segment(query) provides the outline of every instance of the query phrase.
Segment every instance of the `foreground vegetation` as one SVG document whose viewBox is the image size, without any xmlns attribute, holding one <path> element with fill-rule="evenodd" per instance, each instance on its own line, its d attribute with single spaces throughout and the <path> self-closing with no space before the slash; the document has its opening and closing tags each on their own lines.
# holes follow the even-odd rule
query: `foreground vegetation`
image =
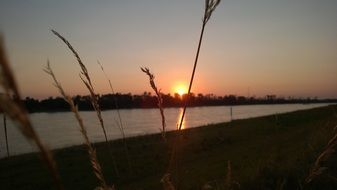
<svg viewBox="0 0 337 190">
<path fill-rule="evenodd" d="M 241 120 L 184 130 L 181 141 L 182 149 L 177 166 L 172 174 L 172 180 L 178 189 L 199 189 L 203 188 L 220 189 L 225 189 L 226 186 L 235 189 L 337 189 L 337 156 L 333 155 L 323 163 L 328 169 L 321 175 L 308 184 L 303 183 L 310 169 L 318 156 L 328 141 L 333 135 L 337 120 L 335 113 L 337 106 L 327 106 L 327 107 L 270 116 Z M 163 141 L 160 134 L 136 137 L 127 139 L 132 166 L 130 171 L 124 152 L 123 143 L 119 141 L 111 141 L 112 149 L 119 171 L 119 176 L 115 172 L 104 143 L 94 144 L 105 175 L 109 184 L 115 184 L 117 189 L 162 189 L 160 181 L 167 167 L 170 152 L 176 133 L 170 131 L 167 135 L 167 144 Z M 38 157 L 38 154 L 34 153 L 0 159 L 0 179 L 1 189 L 54 189 L 49 173 Z M 68 148 L 55 150 L 54 154 L 65 189 L 93 189 L 98 185 L 91 168 L 85 146 L 75 146 Z M 231 173 L 229 177 L 228 166 L 229 159 L 231 163 Z"/>
</svg>

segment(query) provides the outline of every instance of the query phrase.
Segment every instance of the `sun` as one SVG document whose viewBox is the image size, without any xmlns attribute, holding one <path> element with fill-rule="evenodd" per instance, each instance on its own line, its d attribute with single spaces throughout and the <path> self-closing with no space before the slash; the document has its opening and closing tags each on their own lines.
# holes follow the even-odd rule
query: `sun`
<svg viewBox="0 0 337 190">
<path fill-rule="evenodd" d="M 187 93 L 187 87 L 182 85 L 178 85 L 180 86 L 176 86 L 175 91 L 175 93 L 180 94 L 178 95 L 182 96 Z"/>
</svg>

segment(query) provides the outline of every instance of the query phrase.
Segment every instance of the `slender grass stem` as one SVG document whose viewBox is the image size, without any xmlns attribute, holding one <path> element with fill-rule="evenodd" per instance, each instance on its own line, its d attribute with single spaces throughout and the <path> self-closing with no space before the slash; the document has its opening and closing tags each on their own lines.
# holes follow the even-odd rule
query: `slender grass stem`
<svg viewBox="0 0 337 190">
<path fill-rule="evenodd" d="M 191 94 L 191 91 L 193 83 L 197 65 L 202 42 L 204 33 L 205 27 L 211 16 L 213 12 L 220 2 L 220 0 L 205 0 L 205 7 L 201 30 L 198 44 L 195 58 L 192 72 L 190 80 L 189 85 L 187 96 L 184 103 L 183 111 L 179 124 L 178 131 L 178 135 L 175 140 L 173 146 L 173 148 L 167 171 L 168 174 L 171 171 L 173 166 L 176 165 L 175 162 L 177 162 L 177 155 L 179 155 L 181 151 L 182 146 L 181 135 L 181 131 L 187 108 Z M 179 171 L 178 174 L 176 175 L 179 175 Z"/>
<path fill-rule="evenodd" d="M 102 188 L 104 189 L 108 189 L 107 183 L 106 182 L 104 178 L 100 163 L 98 162 L 96 151 L 92 145 L 87 134 L 87 131 L 84 125 L 83 120 L 78 111 L 78 110 L 70 96 L 66 94 L 61 85 L 58 81 L 48 61 L 46 69 L 44 71 L 52 77 L 54 86 L 57 88 L 64 99 L 69 105 L 72 112 L 73 112 L 78 123 L 80 128 L 80 131 L 84 139 L 85 144 L 86 144 L 92 168 L 96 177 L 99 181 Z"/>
<path fill-rule="evenodd" d="M 153 74 L 151 73 L 149 69 L 145 67 L 146 68 L 141 68 L 142 71 L 147 75 L 148 75 L 149 79 L 150 85 L 156 94 L 158 104 L 157 102 L 157 106 L 158 106 L 160 112 L 162 124 L 162 137 L 165 142 L 166 140 L 166 124 L 164 111 L 163 102 L 162 93 L 161 95 L 160 89 L 158 89 L 156 85 L 154 80 L 155 78 Z"/>
<path fill-rule="evenodd" d="M 322 174 L 324 171 L 328 169 L 328 167 L 326 167 L 322 166 L 322 162 L 326 160 L 336 151 L 337 143 L 337 132 L 335 132 L 334 136 L 330 139 L 325 147 L 317 158 L 308 175 L 305 180 L 306 183 L 310 183 L 313 179 Z M 337 118 L 336 112 L 337 111 L 333 110 L 335 117 Z M 335 129 L 337 127 L 336 125 Z"/>
<path fill-rule="evenodd" d="M 93 107 L 95 111 L 101 127 L 103 132 L 108 151 L 110 155 L 116 175 L 119 176 L 119 173 L 116 162 L 111 149 L 112 147 L 109 142 L 106 131 L 104 122 L 101 111 L 100 106 L 98 102 L 98 97 L 96 93 L 95 92 L 89 73 L 87 69 L 76 50 L 75 50 L 68 40 L 56 31 L 55 30 L 51 30 L 53 34 L 62 40 L 68 47 L 70 51 L 74 54 L 81 69 L 80 75 L 80 78 L 84 84 L 87 88 L 90 94 L 90 100 Z"/>
<path fill-rule="evenodd" d="M 123 122 L 122 123 L 122 118 L 120 112 L 118 102 L 116 97 L 114 96 L 113 97 L 113 98 L 117 114 L 118 118 L 118 122 L 117 125 L 122 135 L 123 142 L 125 154 L 126 154 L 127 159 L 130 172 L 131 174 L 132 172 L 132 166 L 130 158 L 130 156 L 126 139 Z M 112 86 L 111 81 L 107 75 L 102 64 L 98 61 L 97 62 L 99 65 L 109 84 L 110 89 L 113 95 L 116 95 L 115 94 L 115 92 Z"/>
<path fill-rule="evenodd" d="M 189 101 L 191 93 L 191 90 L 193 82 L 196 69 L 196 68 L 198 61 L 201 45 L 203 37 L 205 26 L 205 22 L 202 26 L 201 32 L 200 34 L 198 46 L 195 59 L 193 68 L 189 85 L 187 96 L 185 100 L 184 106 L 183 108 L 183 112 L 180 121 L 178 129 L 179 131 L 181 130 L 185 115 L 186 111 Z"/>
<path fill-rule="evenodd" d="M 9 148 L 8 144 L 9 146 L 8 141 L 7 128 L 6 115 L 7 114 L 3 113 L 3 122 L 4 126 L 5 138 L 6 143 L 7 157 L 11 156 L 10 155 Z"/>
<path fill-rule="evenodd" d="M 40 152 L 41 159 L 45 162 L 53 178 L 54 183 L 58 190 L 62 190 L 63 188 L 57 168 L 51 152 L 42 142 L 39 136 L 34 129 L 27 112 L 22 102 L 21 95 L 17 86 L 16 80 L 12 71 L 8 60 L 5 51 L 1 35 L 0 38 L 0 85 L 5 94 L 0 96 L 0 106 L 4 113 L 8 115 L 12 120 L 18 124 L 18 128 L 25 137 L 27 139 L 31 142 L 36 145 L 36 146 Z"/>
</svg>

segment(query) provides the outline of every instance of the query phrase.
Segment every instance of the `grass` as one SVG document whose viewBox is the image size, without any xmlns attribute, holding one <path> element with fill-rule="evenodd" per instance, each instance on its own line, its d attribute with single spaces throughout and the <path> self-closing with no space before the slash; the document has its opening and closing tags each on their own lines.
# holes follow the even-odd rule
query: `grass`
<svg viewBox="0 0 337 190">
<path fill-rule="evenodd" d="M 173 171 L 171 179 L 178 189 L 198 189 L 206 185 L 224 189 L 226 185 L 226 178 L 229 159 L 231 162 L 231 179 L 240 184 L 233 185 L 234 189 L 238 186 L 242 189 L 330 189 L 337 188 L 335 177 L 337 173 L 336 154 L 321 164 L 329 167 L 324 173 L 307 185 L 304 181 L 317 157 L 332 136 L 337 122 L 334 112 L 337 106 L 327 106 L 329 107 L 318 108 L 279 115 L 262 117 L 242 120 L 235 120 L 229 123 L 216 124 L 182 131 L 183 153 L 180 158 L 179 171 Z M 124 149 L 120 146 L 121 140 L 113 141 L 111 143 L 115 155 L 120 155 L 116 160 L 119 165 L 120 177 L 116 176 L 113 171 L 113 166 L 105 150 L 104 142 L 95 144 L 98 159 L 99 159 L 108 184 L 115 184 L 116 189 L 161 189 L 160 181 L 168 163 L 168 158 L 175 139 L 176 132 L 167 132 L 167 143 L 163 142 L 160 134 L 135 137 L 126 139 L 129 147 L 130 156 L 133 161 L 134 172 L 130 174 L 127 170 L 127 163 L 123 153 Z M 0 182 L 2 189 L 54 189 L 46 170 L 40 162 L 36 153 L 0 159 Z M 91 170 L 91 166 L 87 159 L 87 153 L 84 146 L 76 146 L 68 148 L 55 150 L 54 157 L 57 162 L 62 181 L 66 189 L 92 189 L 97 186 L 97 182 Z"/>
<path fill-rule="evenodd" d="M 34 129 L 27 112 L 21 100 L 21 93 L 20 93 L 14 76 L 7 57 L 3 41 L 2 36 L 0 36 L 0 90 L 3 94 L 0 95 L 0 110 L 7 114 L 11 120 L 17 123 L 18 128 L 23 135 L 26 139 L 37 147 L 40 152 L 41 160 L 45 163 L 48 168 L 53 179 L 56 187 L 61 190 L 63 189 L 57 169 L 56 164 L 50 151 L 44 144 L 41 140 L 39 136 Z"/>
<path fill-rule="evenodd" d="M 2 43 L 2 39 L 0 39 L 0 57 L 1 75 L 0 84 L 5 94 L 0 96 L 0 101 L 1 109 L 5 113 L 9 115 L 11 119 L 18 122 L 22 133 L 27 139 L 35 143 L 41 152 L 41 156 L 46 163 L 53 177 L 55 184 L 58 189 L 63 189 L 53 157 L 50 152 L 43 144 L 34 130 L 32 126 L 27 113 L 22 103 L 20 94 L 17 88 L 14 76 L 9 66 Z M 102 117 L 97 95 L 95 91 L 88 71 L 77 52 L 66 38 L 54 30 L 51 30 L 54 35 L 61 39 L 73 54 L 77 61 L 81 69 L 80 78 L 89 91 L 91 103 L 97 114 L 97 117 L 104 134 L 107 147 L 106 151 L 110 154 L 117 179 L 119 176 L 119 171 L 112 153 L 111 154 L 112 148 L 109 143 L 105 128 L 104 122 Z M 90 161 L 95 175 L 101 186 L 99 189 L 109 189 L 102 172 L 101 167 L 98 161 L 95 149 L 92 146 L 86 132 L 83 122 L 73 101 L 68 95 L 66 95 L 51 69 L 48 61 L 48 66 L 45 71 L 54 79 L 54 85 L 58 88 L 60 93 L 69 104 L 80 126 L 80 130 L 85 140 L 88 150 Z M 181 126 L 183 121 L 193 80 L 200 49 L 205 26 L 210 18 L 212 13 L 220 2 L 220 0 L 205 0 L 205 9 L 200 37 L 192 74 L 186 101 L 181 120 L 179 131 L 181 130 Z M 180 156 L 180 151 L 182 146 L 181 137 L 179 133 L 179 141 L 174 140 L 170 163 L 178 164 L 177 158 Z M 147 70 L 150 77 L 151 84 L 158 96 L 159 105 L 162 117 L 163 137 L 165 140 L 165 120 L 163 110 L 161 105 L 162 101 L 160 91 L 155 86 L 153 80 L 153 75 Z M 175 189 L 170 179 L 171 171 L 168 171 L 160 181 L 164 184 L 164 189 L 171 190 Z M 120 118 L 120 127 L 123 137 L 124 145 L 128 153 L 121 120 Z M 127 159 L 129 162 L 130 175 L 133 175 L 133 170 L 131 173 L 131 168 L 130 159 L 127 153 Z M 178 144 L 179 151 L 175 150 Z M 101 67 L 103 72 L 104 72 L 102 65 Z M 166 148 L 162 149 L 166 152 Z M 171 166 L 167 168 L 171 170 Z M 110 87 L 112 88 L 109 80 Z"/>
<path fill-rule="evenodd" d="M 44 71 L 51 76 L 54 85 L 67 103 L 70 105 L 71 110 L 74 114 L 75 117 L 78 122 L 80 128 L 79 129 L 83 137 L 88 153 L 93 172 L 100 183 L 101 187 L 105 189 L 108 189 L 108 185 L 107 185 L 102 172 L 101 166 L 97 158 L 96 150 L 95 149 L 92 145 L 88 137 L 86 129 L 84 125 L 83 120 L 79 113 L 79 112 L 72 99 L 69 95 L 66 94 L 51 68 L 50 65 L 49 60 L 46 67 Z"/>
<path fill-rule="evenodd" d="M 196 53 L 193 67 L 188 90 L 186 98 L 184 104 L 183 110 L 178 129 L 178 133 L 181 131 L 184 118 L 191 94 L 191 90 L 193 83 L 195 73 L 201 47 L 205 27 L 211 16 L 214 11 L 219 4 L 221 0 L 205 0 L 204 15 L 202 21 L 202 25 L 199 39 Z M 174 141 L 170 158 L 168 166 L 166 171 L 161 181 L 163 185 L 164 190 L 174 190 L 175 188 L 172 182 L 171 177 L 173 167 L 179 168 L 180 157 L 182 153 L 182 149 L 181 148 L 183 145 L 180 134 L 179 134 Z M 149 76 L 151 86 L 155 92 L 157 96 L 158 102 L 158 107 L 160 111 L 162 120 L 162 132 L 164 141 L 166 141 L 165 134 L 165 120 L 164 111 L 162 105 L 162 99 L 161 94 L 159 89 L 158 91 L 154 81 L 154 75 L 150 72 L 148 68 L 141 68 L 141 70 Z M 177 170 L 177 175 L 179 175 L 179 170 Z"/>
<path fill-rule="evenodd" d="M 162 93 L 160 91 L 157 87 L 154 80 L 155 78 L 155 76 L 151 73 L 149 69 L 145 67 L 146 68 L 141 68 L 141 71 L 145 73 L 149 78 L 150 85 L 154 92 L 155 92 L 157 99 L 157 105 L 159 109 L 161 117 L 162 125 L 162 136 L 164 141 L 166 141 L 165 133 L 166 131 L 166 126 L 164 110 L 163 103 Z"/>
<path fill-rule="evenodd" d="M 80 78 L 87 88 L 90 94 L 92 105 L 95 110 L 107 143 L 98 143 L 92 146 L 87 136 L 83 123 L 71 98 L 65 94 L 56 79 L 50 68 L 46 71 L 54 78 L 55 82 L 61 93 L 71 106 L 72 110 L 79 122 L 86 146 L 78 146 L 54 151 L 55 157 L 63 184 L 68 189 L 95 189 L 99 180 L 102 189 L 108 189 L 108 184 L 114 184 L 119 189 L 161 189 L 161 181 L 165 190 L 180 189 L 327 189 L 337 189 L 337 165 L 333 162 L 337 157 L 333 152 L 337 143 L 337 136 L 332 135 L 337 122 L 335 112 L 336 106 L 315 109 L 273 116 L 242 120 L 185 130 L 181 130 L 198 60 L 200 49 L 205 27 L 220 0 L 205 0 L 205 9 L 200 37 L 185 104 L 179 126 L 177 131 L 165 133 L 165 117 L 161 109 L 164 142 L 159 134 L 137 137 L 125 139 L 121 120 L 120 122 L 124 145 L 129 153 L 123 154 L 125 150 L 120 145 L 120 140 L 109 142 L 106 133 L 97 96 L 86 68 L 76 51 L 66 39 L 54 30 L 51 31 L 64 42 L 75 56 L 81 68 Z M 12 73 L 7 63 L 5 54 L 1 45 L 0 53 L 1 73 L 1 86 L 6 93 L 0 97 L 1 108 L 14 120 L 20 123 L 22 133 L 30 140 L 35 143 L 53 176 L 56 187 L 52 186 L 51 179 L 47 177 L 48 170 L 39 164 L 38 154 L 29 154 L 0 159 L 0 179 L 1 189 L 62 189 L 55 163 L 49 151 L 42 143 L 32 127 L 27 113 L 22 105 L 20 96 Z M 141 69 L 150 76 L 151 85 L 158 96 L 161 104 L 160 92 L 153 83 L 153 75 L 147 70 Z M 130 160 L 134 162 L 132 172 L 126 170 L 128 164 L 131 169 Z M 115 163 L 113 155 L 119 155 Z M 90 162 L 86 159 L 89 152 Z M 323 148 L 328 141 L 328 145 Z M 110 153 L 110 158 L 106 153 Z"/>
<path fill-rule="evenodd" d="M 107 142 L 109 141 L 106 132 L 104 121 L 101 113 L 101 109 L 99 104 L 98 101 L 98 95 L 95 91 L 88 71 L 86 67 L 82 61 L 78 53 L 66 38 L 54 30 L 51 30 L 53 34 L 63 41 L 67 46 L 77 60 L 78 63 L 81 69 L 81 71 L 79 75 L 81 80 L 88 90 L 90 94 L 90 101 L 95 111 L 101 127 L 105 138 L 107 148 L 106 149 L 109 154 L 110 154 L 111 160 L 113 162 L 116 174 L 118 175 L 119 173 L 114 156 L 111 152 L 111 147 L 109 143 Z"/>
</svg>

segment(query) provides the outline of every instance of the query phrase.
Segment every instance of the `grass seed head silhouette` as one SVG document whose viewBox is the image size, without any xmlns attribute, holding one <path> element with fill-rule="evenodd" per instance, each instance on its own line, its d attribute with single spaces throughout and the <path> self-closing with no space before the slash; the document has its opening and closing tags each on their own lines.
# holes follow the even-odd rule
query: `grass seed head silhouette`
<svg viewBox="0 0 337 190">
<path fill-rule="evenodd" d="M 162 130 L 162 136 L 165 141 L 166 141 L 166 124 L 164 110 L 163 103 L 162 92 L 161 94 L 160 89 L 158 89 L 154 81 L 155 77 L 150 71 L 149 69 L 145 67 L 143 69 L 141 66 L 141 69 L 147 76 L 148 74 L 150 85 L 156 94 L 157 99 L 158 103 L 157 104 L 160 111 L 160 113 L 162 121 L 162 127 L 161 132 Z"/>
<path fill-rule="evenodd" d="M 95 149 L 92 145 L 88 137 L 87 132 L 87 131 L 84 125 L 83 120 L 78 111 L 78 109 L 75 105 L 71 97 L 70 96 L 66 94 L 61 85 L 57 79 L 50 65 L 49 61 L 48 60 L 46 68 L 44 70 L 47 74 L 51 76 L 53 80 L 53 85 L 57 88 L 59 92 L 67 103 L 69 104 L 71 110 L 74 114 L 77 121 L 79 123 L 80 131 L 84 139 L 88 152 L 92 168 L 95 175 L 98 180 L 103 188 L 107 189 L 107 184 L 104 178 L 102 170 L 97 158 L 96 150 Z"/>
<path fill-rule="evenodd" d="M 108 148 L 108 151 L 112 160 L 116 174 L 119 175 L 119 172 L 116 165 L 116 162 L 112 153 L 110 149 L 111 147 L 108 141 L 108 139 L 106 131 L 105 126 L 100 107 L 98 102 L 98 98 L 97 94 L 96 94 L 89 75 L 88 71 L 86 67 L 83 63 L 78 53 L 77 52 L 66 38 L 65 38 L 60 34 L 54 30 L 51 30 L 54 35 L 55 35 L 63 41 L 68 47 L 72 52 L 76 58 L 81 68 L 80 77 L 80 78 L 84 84 L 87 88 L 90 94 L 90 100 L 93 107 L 96 112 L 97 116 L 98 119 L 104 135 L 106 144 Z"/>
<path fill-rule="evenodd" d="M 173 163 L 177 162 L 177 154 L 179 154 L 179 149 L 181 145 L 181 137 L 180 132 L 182 128 L 187 107 L 191 94 L 191 90 L 193 83 L 195 73 L 198 61 L 201 45 L 205 28 L 205 27 L 211 16 L 214 11 L 219 4 L 221 0 L 205 0 L 204 14 L 198 45 L 196 53 L 193 67 L 188 90 L 183 109 L 181 118 L 179 123 L 178 130 L 179 134 L 174 143 L 173 148 L 169 162 L 168 168 L 167 169 L 167 173 L 163 176 L 167 175 L 175 164 Z"/>
</svg>

